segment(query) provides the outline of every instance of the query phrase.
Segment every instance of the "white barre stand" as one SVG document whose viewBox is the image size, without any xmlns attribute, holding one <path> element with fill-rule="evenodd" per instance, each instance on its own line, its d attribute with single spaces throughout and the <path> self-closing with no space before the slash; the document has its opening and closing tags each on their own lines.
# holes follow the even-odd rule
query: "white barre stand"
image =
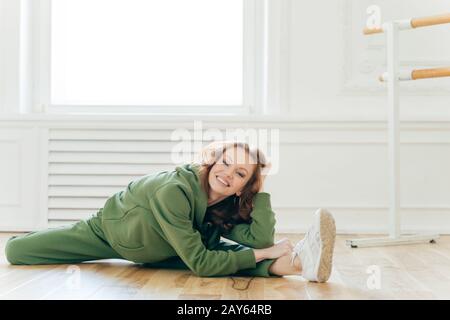
<svg viewBox="0 0 450 320">
<path fill-rule="evenodd" d="M 414 70 L 407 72 L 399 72 L 399 65 L 398 61 L 399 51 L 399 30 L 403 30 L 446 23 L 450 23 L 450 14 L 447 14 L 438 16 L 419 18 L 389 22 L 383 24 L 382 28 L 372 29 L 364 29 L 364 34 L 368 35 L 372 34 L 385 32 L 387 35 L 386 39 L 387 49 L 387 72 L 380 76 L 380 81 L 388 81 L 388 107 L 389 141 L 388 145 L 389 151 L 389 191 L 390 197 L 389 218 L 389 237 L 351 239 L 346 241 L 347 245 L 353 248 L 421 243 L 426 242 L 433 243 L 439 238 L 439 234 L 419 234 L 409 235 L 401 234 L 400 211 L 400 132 L 399 109 L 399 81 L 441 77 L 445 77 L 450 76 L 450 68 L 443 68 Z"/>
</svg>

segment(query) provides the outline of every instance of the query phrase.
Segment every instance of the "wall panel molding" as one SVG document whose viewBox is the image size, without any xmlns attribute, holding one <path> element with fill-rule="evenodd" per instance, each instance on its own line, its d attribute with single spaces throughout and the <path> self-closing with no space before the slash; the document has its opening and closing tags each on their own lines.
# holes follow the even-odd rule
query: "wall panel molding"
<svg viewBox="0 0 450 320">
<path fill-rule="evenodd" d="M 0 130 L 4 139 L 15 140 L 13 132 L 22 132 L 27 146 L 23 148 L 30 170 L 34 166 L 35 184 L 20 201 L 28 206 L 24 212 L 40 217 L 44 216 L 49 225 L 86 218 L 95 213 L 109 196 L 125 187 L 130 181 L 150 172 L 174 168 L 170 156 L 170 137 L 172 130 L 182 127 L 192 131 L 193 125 L 190 121 L 172 122 L 141 122 L 132 126 L 133 121 L 87 121 L 72 120 L 62 123 L 55 119 L 51 121 L 36 121 L 20 123 L 26 127 L 11 128 L 14 122 L 0 123 Z M 277 213 L 280 232 L 301 231 L 307 226 L 311 214 L 317 207 L 327 207 L 338 214 L 340 232 L 382 232 L 387 224 L 383 220 L 387 213 L 387 162 L 386 125 L 382 122 L 307 122 L 275 123 L 257 121 L 246 123 L 247 127 L 280 129 L 280 148 L 281 164 L 279 174 L 267 180 L 267 189 L 272 195 L 272 203 Z M 450 122 L 405 122 L 402 126 L 402 210 L 405 216 L 405 229 L 414 230 L 421 227 L 435 231 L 445 231 L 450 213 L 450 203 L 446 194 L 450 177 L 445 167 L 450 161 Z M 210 121 L 205 123 L 204 129 L 217 127 L 222 130 L 229 127 L 238 128 L 246 124 Z M 16 226 L 2 226 L 2 230 L 21 230 L 26 231 L 27 227 L 19 227 L 23 221 L 19 219 Z"/>
<path fill-rule="evenodd" d="M 362 34 L 362 29 L 366 26 L 363 24 L 355 24 L 355 17 L 360 16 L 356 21 L 364 21 L 366 16 L 365 8 L 375 3 L 369 1 L 353 0 L 340 0 L 341 38 L 341 60 L 342 64 L 339 69 L 340 89 L 340 94 L 349 95 L 369 95 L 382 96 L 386 95 L 386 85 L 377 81 L 378 77 L 386 68 L 385 45 L 385 37 L 383 34 L 371 36 L 366 36 Z M 427 81 L 411 81 L 407 83 L 402 83 L 401 89 L 402 95 L 411 96 L 446 96 L 450 95 L 450 87 L 449 82 L 444 79 L 437 82 Z M 419 57 L 415 59 L 401 59 L 399 63 L 401 69 L 424 68 L 430 68 L 450 65 L 450 59 L 424 59 Z M 407 33 L 416 32 L 417 44 L 424 35 L 414 31 L 404 31 L 400 36 L 403 41 L 410 41 L 411 36 Z M 384 2 L 384 6 L 380 6 L 383 23 L 386 11 L 388 11 L 387 2 Z M 363 56 L 355 56 L 354 50 L 362 50 Z M 360 36 L 360 41 L 356 42 L 354 40 L 355 33 Z M 436 30 L 443 36 L 447 35 L 447 33 L 442 33 L 442 30 Z M 353 9 L 356 7 L 360 9 L 358 13 Z M 403 16 L 395 19 L 402 19 L 409 18 Z M 435 38 L 439 42 L 439 36 Z M 354 65 L 359 61 L 357 66 Z"/>
<path fill-rule="evenodd" d="M 46 166 L 46 162 L 42 163 L 39 157 L 39 143 L 38 139 L 39 135 L 37 128 L 21 128 L 17 129 L 5 128 L 0 127 L 0 163 L 2 167 L 0 171 L 0 188 L 1 192 L 0 205 L 0 230 L 11 231 L 25 231 L 45 227 L 47 224 L 47 213 L 42 211 L 39 205 L 39 199 L 43 197 L 42 192 L 46 194 L 46 190 L 39 185 L 39 170 Z"/>
</svg>

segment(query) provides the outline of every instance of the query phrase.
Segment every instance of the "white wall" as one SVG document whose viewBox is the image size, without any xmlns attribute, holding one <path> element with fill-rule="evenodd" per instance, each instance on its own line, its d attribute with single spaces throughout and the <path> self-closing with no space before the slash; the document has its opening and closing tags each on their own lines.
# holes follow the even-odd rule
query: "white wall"
<svg viewBox="0 0 450 320">
<path fill-rule="evenodd" d="M 384 52 L 383 35 L 364 37 L 361 32 L 366 16 L 365 10 L 368 5 L 380 5 L 383 20 L 404 18 L 450 12 L 450 0 L 394 0 L 376 1 L 354 0 L 321 0 L 315 1 L 283 0 L 287 26 L 280 27 L 278 55 L 280 94 L 282 116 L 241 118 L 237 123 L 232 117 L 219 120 L 209 117 L 203 118 L 208 125 L 220 128 L 235 127 L 268 127 L 281 129 L 281 168 L 278 175 L 268 178 L 267 189 L 272 195 L 273 206 L 277 213 L 278 231 L 303 231 L 311 221 L 311 213 L 319 206 L 330 208 L 336 215 L 338 232 L 385 232 L 387 227 L 388 185 L 387 167 L 386 104 L 385 87 L 375 80 L 384 67 Z M 401 173 L 401 201 L 404 231 L 428 230 L 450 234 L 450 170 L 447 165 L 450 161 L 450 79 L 415 81 L 403 86 L 401 112 L 402 124 Z M 49 218 L 51 226 L 69 220 L 87 217 L 99 204 L 86 195 L 73 202 L 64 199 L 52 200 L 51 171 L 62 167 L 52 165 L 51 147 L 56 128 L 71 130 L 84 137 L 83 130 L 119 130 L 140 128 L 151 133 L 157 126 L 166 130 L 192 126 L 193 121 L 202 117 L 187 117 L 183 120 L 171 121 L 167 118 L 147 117 L 109 117 L 103 121 L 100 117 L 28 116 L 20 117 L 2 115 L 0 119 L 0 127 L 17 132 L 18 128 L 27 132 L 35 128 L 41 133 L 33 140 L 40 153 L 29 148 L 25 164 L 38 163 L 39 170 L 28 172 L 33 175 L 35 189 L 43 191 L 37 199 L 33 198 L 33 191 L 22 192 L 21 204 L 29 203 L 31 198 L 40 209 L 35 211 L 23 205 L 16 212 L 16 218 L 8 212 L 9 196 L 0 197 L 0 228 L 4 230 L 22 230 L 40 228 Z M 449 65 L 450 41 L 450 30 L 447 26 L 402 32 L 402 62 L 404 66 L 421 67 Z M 15 172 L 2 170 L 2 175 L 8 172 L 8 179 L 0 179 L 0 190 L 8 190 Z M 24 160 L 8 152 L 3 164 Z M 93 170 L 88 167 L 69 164 L 63 170 Z M 22 223 L 31 216 L 40 218 L 32 226 Z M 20 183 L 15 192 L 26 186 L 27 181 L 19 178 Z M 3 140 L 11 134 L 1 130 Z M 1 148 L 3 160 L 7 149 Z"/>
<path fill-rule="evenodd" d="M 379 84 L 377 79 L 381 72 L 385 70 L 385 56 L 384 35 L 364 36 L 362 30 L 366 23 L 366 8 L 372 5 L 379 5 L 382 21 L 446 13 L 450 12 L 450 0 L 330 0 L 307 1 L 291 0 L 290 69 L 289 76 L 290 82 L 289 99 L 291 111 L 305 119 L 336 119 L 375 120 L 386 119 L 385 86 Z M 446 25 L 401 32 L 400 61 L 403 68 L 418 67 L 450 66 L 450 28 Z M 401 112 L 402 119 L 427 120 L 449 120 L 450 78 L 402 83 L 403 90 Z"/>
<path fill-rule="evenodd" d="M 355 131 L 348 127 L 341 130 L 351 139 L 356 139 L 356 143 L 337 143 L 334 130 L 316 131 L 315 135 L 327 137 L 323 144 L 283 145 L 284 155 L 295 155 L 284 163 L 279 181 L 293 180 L 297 183 L 285 189 L 279 197 L 281 204 L 291 206 L 292 222 L 298 211 L 305 212 L 307 207 L 328 206 L 341 214 L 338 224 L 342 231 L 363 230 L 370 231 L 383 230 L 383 223 L 387 223 L 387 149 L 385 132 L 372 135 L 364 131 L 365 121 L 387 121 L 386 86 L 376 80 L 386 67 L 384 35 L 364 36 L 362 30 L 368 17 L 366 10 L 371 4 L 381 7 L 381 21 L 440 14 L 450 12 L 450 1 L 392 0 L 335 0 L 303 1 L 291 0 L 290 5 L 290 35 L 287 74 L 289 88 L 287 92 L 288 110 L 303 120 L 337 120 L 362 121 Z M 450 118 L 450 77 L 401 84 L 401 121 L 426 121 L 414 129 L 402 131 L 401 168 L 401 204 L 405 230 L 431 229 L 448 231 L 450 227 L 449 169 L 446 164 L 450 154 L 450 149 L 445 137 L 449 135 L 447 129 L 438 130 L 435 122 L 441 122 L 446 129 Z M 401 32 L 400 63 L 403 69 L 450 66 L 450 28 L 446 25 Z M 281 190 L 282 182 L 274 189 Z"/>
</svg>

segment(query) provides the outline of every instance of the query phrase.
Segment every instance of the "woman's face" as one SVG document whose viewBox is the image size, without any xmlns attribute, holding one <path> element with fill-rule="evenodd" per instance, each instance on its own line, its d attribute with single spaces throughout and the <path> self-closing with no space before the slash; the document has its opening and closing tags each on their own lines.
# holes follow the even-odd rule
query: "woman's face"
<svg viewBox="0 0 450 320">
<path fill-rule="evenodd" d="M 256 167 L 256 163 L 244 149 L 239 147 L 231 149 L 225 150 L 222 155 L 212 167 L 210 171 L 208 180 L 211 190 L 224 196 L 230 196 L 235 194 L 239 197 L 243 188 L 252 176 Z"/>
</svg>

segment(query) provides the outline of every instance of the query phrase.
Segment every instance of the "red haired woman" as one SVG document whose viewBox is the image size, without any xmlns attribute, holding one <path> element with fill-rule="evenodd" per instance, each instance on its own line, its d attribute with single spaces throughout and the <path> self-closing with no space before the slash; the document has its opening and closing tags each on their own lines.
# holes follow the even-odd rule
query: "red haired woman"
<svg viewBox="0 0 450 320">
<path fill-rule="evenodd" d="M 335 233 L 334 219 L 329 212 L 323 209 L 316 210 L 315 222 L 301 241 L 294 246 L 286 238 L 274 244 L 275 215 L 271 208 L 270 194 L 263 191 L 264 171 L 270 169 L 265 157 L 260 150 L 240 142 L 214 142 L 202 150 L 200 160 L 178 166 L 173 170 L 149 174 L 129 183 L 126 188 L 110 197 L 99 211 L 89 219 L 78 222 L 70 226 L 50 229 L 13 237 L 6 244 L 6 257 L 11 264 L 69 264 L 101 259 L 121 258 L 151 267 L 188 268 L 198 276 L 244 275 L 268 277 L 298 274 L 311 281 L 323 282 L 328 280 L 331 272 Z M 237 243 L 221 240 L 222 237 Z"/>
</svg>

